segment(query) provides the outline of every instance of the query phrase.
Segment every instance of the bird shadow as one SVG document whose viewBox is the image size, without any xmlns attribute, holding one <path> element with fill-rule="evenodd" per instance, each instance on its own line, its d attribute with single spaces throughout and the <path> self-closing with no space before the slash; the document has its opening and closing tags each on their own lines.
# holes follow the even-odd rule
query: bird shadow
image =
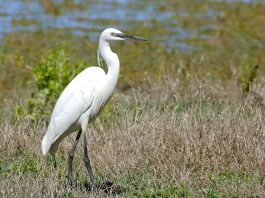
<svg viewBox="0 0 265 198">
<path fill-rule="evenodd" d="M 101 183 L 96 183 L 96 184 L 92 186 L 91 183 L 87 182 L 84 183 L 83 186 L 87 192 L 98 191 L 102 191 L 109 195 L 116 195 L 120 194 L 126 190 L 121 187 L 116 185 L 114 185 L 112 181 L 107 180 Z"/>
<path fill-rule="evenodd" d="M 81 184 L 80 183 L 77 185 L 71 186 L 72 190 L 74 188 L 91 193 L 94 192 L 103 192 L 107 194 L 108 195 L 112 195 L 114 196 L 122 193 L 125 192 L 125 188 L 121 187 L 122 186 L 114 185 L 115 184 L 111 181 L 107 180 L 105 181 L 100 183 L 96 183 L 93 185 L 87 181 Z"/>
</svg>

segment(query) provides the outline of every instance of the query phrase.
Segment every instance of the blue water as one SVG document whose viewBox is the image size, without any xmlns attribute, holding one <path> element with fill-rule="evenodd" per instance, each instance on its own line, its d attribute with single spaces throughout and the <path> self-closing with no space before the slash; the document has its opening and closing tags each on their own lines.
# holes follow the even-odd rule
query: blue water
<svg viewBox="0 0 265 198">
<path fill-rule="evenodd" d="M 144 23 L 151 20 L 160 21 L 168 20 L 172 15 L 172 13 L 167 11 L 163 12 L 157 10 L 155 6 L 151 4 L 141 3 L 143 1 L 134 1 L 133 3 L 129 3 L 125 0 L 115 1 L 106 0 L 102 1 L 87 1 L 75 0 L 76 3 L 81 3 L 86 6 L 84 8 L 78 9 L 72 9 L 60 8 L 61 0 L 55 0 L 56 4 L 60 11 L 59 16 L 52 13 L 48 13 L 40 2 L 35 0 L 14 0 L 10 1 L 4 0 L 0 0 L 0 37 L 3 37 L 5 33 L 23 30 L 35 31 L 40 30 L 48 30 L 53 28 L 72 29 L 73 33 L 84 35 L 88 33 L 91 28 L 100 30 L 111 26 L 111 21 L 108 25 L 100 23 L 100 20 L 114 20 L 118 22 L 116 26 L 117 28 L 124 29 L 133 28 L 131 21 L 138 21 Z M 13 24 L 12 20 L 22 20 L 20 19 L 34 20 L 38 21 L 38 24 L 23 25 Z"/>
<path fill-rule="evenodd" d="M 100 32 L 104 29 L 111 26 L 122 30 L 126 30 L 133 33 L 133 29 L 135 29 L 139 26 L 149 29 L 151 35 L 153 27 L 163 27 L 167 31 L 160 35 L 154 35 L 154 38 L 162 42 L 170 48 L 179 48 L 183 50 L 195 49 L 183 41 L 183 39 L 191 38 L 195 35 L 203 39 L 207 39 L 208 35 L 200 33 L 205 30 L 209 30 L 217 28 L 214 24 L 204 24 L 197 30 L 181 27 L 178 21 L 172 20 L 172 16 L 177 12 L 179 16 L 183 17 L 192 15 L 197 19 L 215 16 L 218 12 L 209 8 L 208 10 L 200 13 L 192 13 L 182 8 L 176 8 L 165 0 L 160 2 L 136 0 L 132 1 L 120 0 L 103 0 L 99 1 L 79 0 L 73 0 L 76 4 L 80 4 L 80 7 L 69 8 L 60 6 L 63 0 L 53 0 L 55 9 L 59 10 L 59 14 L 49 12 L 41 2 L 37 0 L 0 0 L 0 40 L 7 34 L 11 32 L 24 31 L 48 31 L 54 29 L 60 29 L 75 35 L 83 36 L 87 36 L 91 39 L 98 39 Z M 34 22 L 22 25 L 19 21 L 27 19 Z M 240 2 L 249 3 L 254 1 L 248 0 L 243 0 Z M 50 2 L 47 0 L 42 0 L 42 2 Z M 233 0 L 224 0 L 230 2 Z"/>
</svg>

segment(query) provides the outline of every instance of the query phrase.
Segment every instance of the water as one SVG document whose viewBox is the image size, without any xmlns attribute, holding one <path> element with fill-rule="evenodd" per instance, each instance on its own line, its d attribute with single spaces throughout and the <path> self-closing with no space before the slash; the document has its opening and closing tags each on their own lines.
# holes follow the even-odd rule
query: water
<svg viewBox="0 0 265 198">
<path fill-rule="evenodd" d="M 14 0 L 12 1 L 0 0 L 0 36 L 3 37 L 6 33 L 24 30 L 34 31 L 41 30 L 45 31 L 50 29 L 57 28 L 65 29 L 75 34 L 84 35 L 89 34 L 90 29 L 99 29 L 101 30 L 110 26 L 113 22 L 107 23 L 107 21 L 116 21 L 115 27 L 123 29 L 133 28 L 132 23 L 134 21 L 143 22 L 143 23 L 154 20 L 157 21 L 161 21 L 168 20 L 172 15 L 170 11 L 158 12 L 156 5 L 143 3 L 140 1 L 136 1 L 131 4 L 124 0 L 116 1 L 111 1 L 107 0 L 101 1 L 89 1 L 89 3 L 83 0 L 75 0 L 74 2 L 81 7 L 77 8 L 66 8 L 61 5 L 63 1 L 59 0 L 53 1 L 55 2 L 52 6 L 57 7 L 60 13 L 59 14 L 53 13 L 49 13 L 49 10 L 45 9 L 45 5 L 39 1 L 33 0 Z M 32 24 L 22 25 L 24 24 L 15 24 L 14 21 L 25 20 L 32 21 Z"/>
<path fill-rule="evenodd" d="M 133 33 L 133 29 L 137 29 L 139 26 L 147 29 L 154 38 L 164 44 L 171 49 L 179 48 L 186 51 L 197 48 L 184 41 L 187 39 L 196 37 L 200 39 L 206 39 L 210 36 L 205 32 L 217 29 L 215 24 L 208 21 L 195 28 L 185 27 L 178 21 L 178 18 L 192 17 L 195 20 L 201 20 L 218 15 L 221 12 L 211 8 L 203 9 L 198 11 L 190 10 L 188 6 L 177 7 L 173 1 L 147 1 L 137 0 L 133 1 L 119 0 L 103 0 L 99 1 L 77 0 L 38 0 L 14 0 L 10 1 L 4 0 L 0 0 L 0 39 L 10 32 L 27 31 L 46 31 L 58 29 L 68 32 L 74 35 L 87 36 L 91 39 L 95 40 L 99 38 L 99 33 L 104 29 L 111 26 L 123 30 L 127 30 Z M 242 0 L 243 3 L 251 3 L 251 0 Z M 232 0 L 227 0 L 224 2 L 232 2 Z"/>
</svg>

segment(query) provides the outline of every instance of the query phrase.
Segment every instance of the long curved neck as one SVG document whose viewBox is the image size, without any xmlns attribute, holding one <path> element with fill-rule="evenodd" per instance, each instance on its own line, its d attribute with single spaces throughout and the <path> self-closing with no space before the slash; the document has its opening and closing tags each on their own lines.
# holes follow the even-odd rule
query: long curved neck
<svg viewBox="0 0 265 198">
<path fill-rule="evenodd" d="M 102 39 L 100 39 L 99 42 L 99 52 L 102 57 L 105 61 L 108 67 L 107 78 L 107 79 L 109 86 L 112 85 L 115 87 L 119 76 L 120 65 L 118 56 L 116 55 L 118 54 L 113 53 L 108 42 Z"/>
</svg>

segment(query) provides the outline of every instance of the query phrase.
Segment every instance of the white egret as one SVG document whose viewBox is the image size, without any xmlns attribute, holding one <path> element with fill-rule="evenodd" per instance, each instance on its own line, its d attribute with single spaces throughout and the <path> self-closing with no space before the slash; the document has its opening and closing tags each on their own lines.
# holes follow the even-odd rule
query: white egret
<svg viewBox="0 0 265 198">
<path fill-rule="evenodd" d="M 102 32 L 99 40 L 98 59 L 99 67 L 101 58 L 104 59 L 108 67 L 107 74 L 102 68 L 93 66 L 86 69 L 76 76 L 65 88 L 57 101 L 52 113 L 47 132 L 44 137 L 42 143 L 42 151 L 44 155 L 49 153 L 54 155 L 61 141 L 72 132 L 78 131 L 76 138 L 68 154 L 68 180 L 70 185 L 72 185 L 72 167 L 75 150 L 82 132 L 84 142 L 83 146 L 84 152 L 83 159 L 93 186 L 95 183 L 95 177 L 93 173 L 88 154 L 87 145 L 87 132 L 88 124 L 103 108 L 113 94 L 115 89 L 119 74 L 120 66 L 119 59 L 116 53 L 112 53 L 109 42 L 114 41 L 133 40 L 144 41 L 148 41 L 144 38 L 125 34 L 118 30 L 113 28 L 108 28 Z"/>
</svg>

